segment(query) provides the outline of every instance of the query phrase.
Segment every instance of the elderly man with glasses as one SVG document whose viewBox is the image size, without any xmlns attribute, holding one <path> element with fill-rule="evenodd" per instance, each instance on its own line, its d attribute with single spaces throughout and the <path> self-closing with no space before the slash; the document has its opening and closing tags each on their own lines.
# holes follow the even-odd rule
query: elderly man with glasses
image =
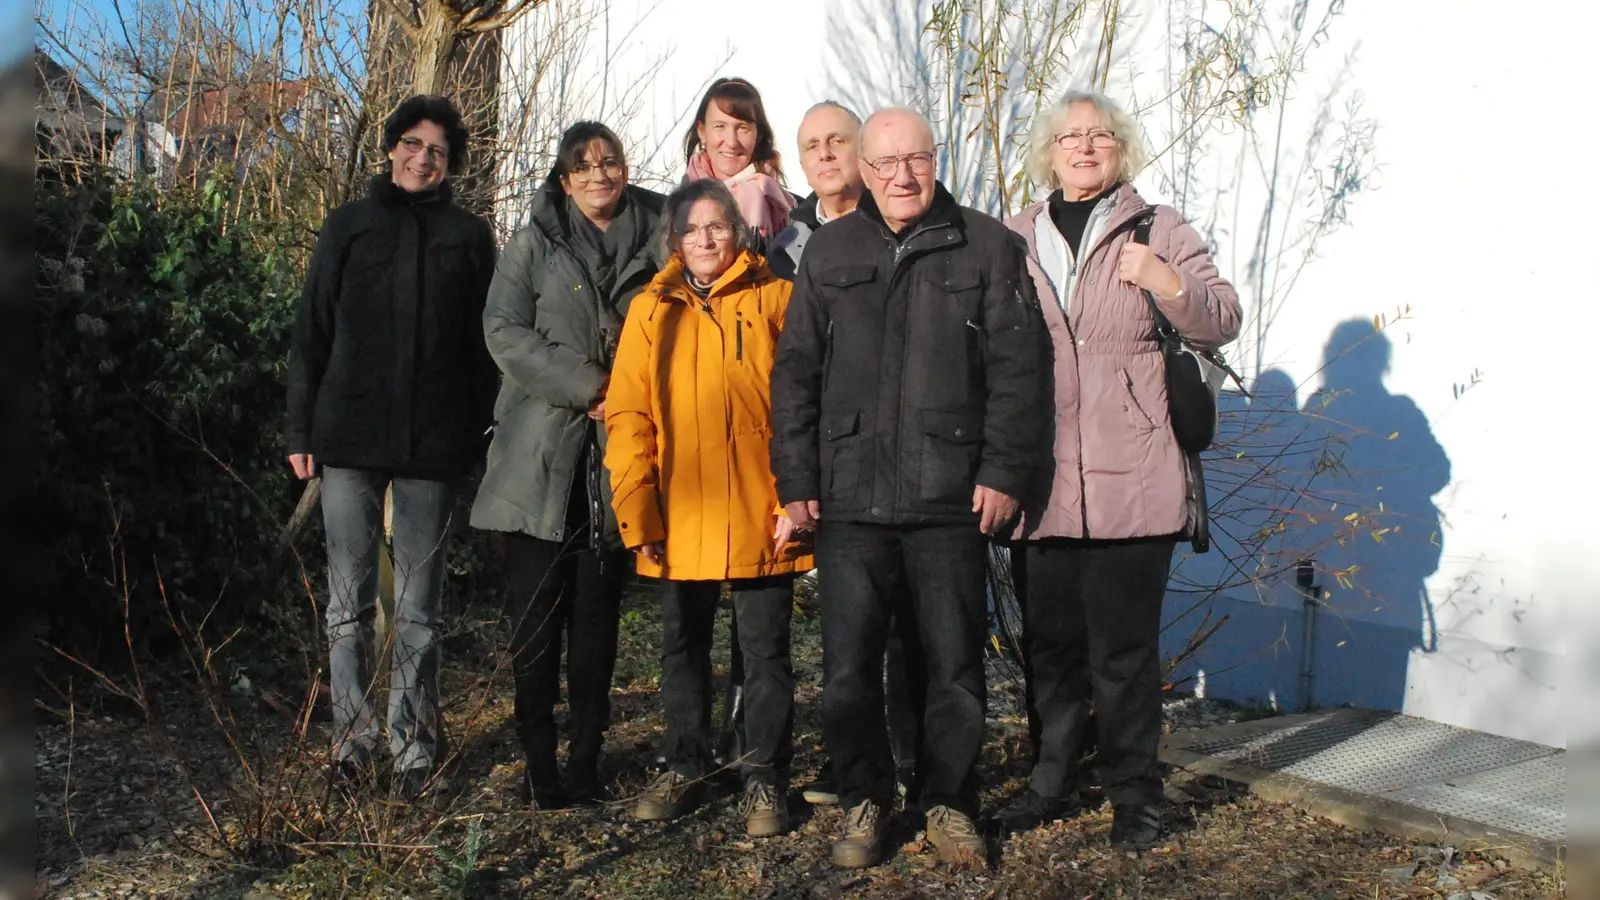
<svg viewBox="0 0 1600 900">
<path fill-rule="evenodd" d="M 935 144 L 927 119 L 912 110 L 893 108 L 874 113 L 861 128 L 859 164 L 867 190 L 854 214 L 815 232 L 801 261 L 774 372 L 771 459 L 779 497 L 797 528 L 816 528 L 824 647 L 824 737 L 847 813 L 846 833 L 833 846 L 834 864 L 854 869 L 878 862 L 896 774 L 884 723 L 883 660 L 891 617 L 903 617 L 921 645 L 927 679 L 919 778 L 928 836 L 945 862 L 982 867 L 986 849 L 974 825 L 978 804 L 974 773 L 984 729 L 985 536 L 999 533 L 1016 515 L 1020 498 L 1046 457 L 1050 415 L 1040 404 L 1045 384 L 1045 340 L 1035 292 L 1025 273 L 1022 248 L 996 219 L 960 205 L 934 176 Z"/>
</svg>

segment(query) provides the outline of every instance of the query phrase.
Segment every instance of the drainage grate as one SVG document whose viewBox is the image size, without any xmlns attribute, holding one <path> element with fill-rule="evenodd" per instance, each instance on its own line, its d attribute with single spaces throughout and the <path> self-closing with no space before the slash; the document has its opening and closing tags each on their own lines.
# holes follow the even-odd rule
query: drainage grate
<svg viewBox="0 0 1600 900">
<path fill-rule="evenodd" d="M 1395 801 L 1550 840 L 1565 839 L 1565 753 L 1554 748 L 1463 729 L 1395 713 L 1344 709 L 1329 711 L 1247 739 L 1236 738 L 1188 745 L 1185 749 L 1261 769 L 1294 775 L 1311 781 Z"/>
</svg>

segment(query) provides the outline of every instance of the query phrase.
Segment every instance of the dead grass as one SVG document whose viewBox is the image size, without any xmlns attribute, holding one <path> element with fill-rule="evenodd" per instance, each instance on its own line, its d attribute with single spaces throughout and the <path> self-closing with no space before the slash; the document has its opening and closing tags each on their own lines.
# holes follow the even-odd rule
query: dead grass
<svg viewBox="0 0 1600 900">
<path fill-rule="evenodd" d="M 500 651 L 489 642 L 457 655 L 446 676 L 447 716 L 458 744 L 444 795 L 413 806 L 391 802 L 378 791 L 353 805 L 338 796 L 319 803 L 310 776 L 282 813 L 319 838 L 264 853 L 218 839 L 171 756 L 183 753 L 226 836 L 259 811 L 230 808 L 239 777 L 200 705 L 169 696 L 157 726 L 117 718 L 43 724 L 37 731 L 38 893 L 46 897 L 347 898 L 407 897 L 802 898 L 1380 898 L 1447 897 L 1531 900 L 1566 896 L 1559 876 L 1516 871 L 1489 854 L 1445 860 L 1439 849 L 1349 829 L 1238 792 L 1228 785 L 1172 776 L 1178 826 L 1170 846 L 1138 856 L 1111 851 L 1109 807 L 991 846 L 991 868 L 960 872 L 938 864 L 916 818 L 899 813 L 890 825 L 895 852 L 881 867 L 842 873 L 828 862 L 829 840 L 843 822 L 839 810 L 807 808 L 796 792 L 790 798 L 797 825 L 787 835 L 750 842 L 736 820 L 736 793 L 722 788 L 692 814 L 667 825 L 631 822 L 622 803 L 595 810 L 532 813 L 519 806 L 515 792 L 521 765 L 511 724 L 511 692 L 503 675 L 487 678 Z M 634 600 L 625 621 L 604 774 L 619 798 L 642 788 L 664 728 L 654 685 L 656 614 L 648 600 Z M 982 761 L 985 808 L 995 808 L 1023 784 L 1028 754 L 1014 689 L 993 684 L 989 740 Z M 795 788 L 815 771 L 820 743 L 818 637 L 814 619 L 796 622 L 798 702 Z M 240 727 L 281 739 L 293 726 L 293 715 L 247 697 L 234 699 Z M 278 763 L 305 776 L 326 765 L 320 749 Z"/>
</svg>

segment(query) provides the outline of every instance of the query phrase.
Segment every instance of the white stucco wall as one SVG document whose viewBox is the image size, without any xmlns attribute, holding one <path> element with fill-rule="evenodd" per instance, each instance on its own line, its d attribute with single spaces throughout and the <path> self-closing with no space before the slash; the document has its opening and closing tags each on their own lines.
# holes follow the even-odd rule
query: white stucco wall
<svg viewBox="0 0 1600 900">
<path fill-rule="evenodd" d="M 1583 36 L 1594 33 L 1596 14 L 1588 3 L 1526 0 L 1513 13 L 1490 2 L 1353 0 L 1318 33 L 1323 5 L 1312 3 L 1299 39 L 1309 49 L 1281 111 L 1256 113 L 1249 126 L 1214 124 L 1163 157 L 1135 183 L 1148 198 L 1177 204 L 1213 239 L 1221 268 L 1239 285 L 1251 320 L 1233 358 L 1295 406 L 1268 417 L 1261 406 L 1230 421 L 1274 426 L 1243 442 L 1264 449 L 1284 434 L 1332 438 L 1350 474 L 1315 481 L 1318 501 L 1300 501 L 1288 532 L 1266 543 L 1268 568 L 1312 550 L 1325 567 L 1349 572 L 1349 587 L 1323 576 L 1331 594 L 1318 624 L 1314 702 L 1392 707 L 1440 721 L 1565 746 L 1568 715 L 1559 687 L 1562 659 L 1577 642 L 1598 642 L 1562 610 L 1600 601 L 1600 555 L 1589 547 L 1588 515 L 1600 499 L 1592 469 L 1586 380 L 1578 376 L 1592 320 L 1581 224 L 1594 189 L 1560 174 L 1588 143 L 1583 110 L 1555 86 L 1585 83 Z M 796 193 L 807 192 L 794 153 L 794 128 L 807 105 L 828 96 L 867 110 L 885 102 L 937 106 L 937 65 L 924 48 L 928 4 L 907 0 L 744 3 L 736 20 L 716 21 L 722 6 L 689 0 L 614 0 L 586 30 L 535 52 L 532 36 L 509 42 L 505 74 L 509 81 L 560 55 L 562 79 L 548 78 L 532 106 L 546 125 L 599 117 L 624 133 L 639 180 L 661 187 L 682 176 L 681 135 L 703 87 L 718 75 L 746 76 L 763 92 Z M 1226 568 L 1220 552 L 1180 563 L 1174 583 L 1240 581 L 1206 602 L 1231 620 L 1186 671 L 1203 670 L 1210 694 L 1295 704 L 1302 614 L 1295 594 L 1275 578 L 1251 585 Z M 1183 46 L 1229 25 L 1218 2 L 1126 0 L 1108 91 L 1138 109 L 1151 145 L 1166 148 L 1180 132 L 1169 97 L 1183 67 Z M 1341 223 L 1310 247 L 1303 241 L 1340 176 L 1340 160 L 1359 177 Z M 1268 67 L 1292 32 L 1291 2 L 1269 3 L 1254 64 Z M 1249 504 L 1288 505 L 1284 493 L 1259 487 L 1226 501 L 1235 531 L 1273 519 Z M 1380 510 L 1391 531 L 1322 546 L 1347 512 Z M 1061 88 L 1081 78 L 1095 56 L 1091 39 L 1053 77 Z M 574 0 L 555 0 L 522 23 L 530 36 L 578 6 Z M 1354 335 L 1365 342 L 1324 371 L 1324 347 Z M 1315 417 L 1294 413 L 1324 387 L 1341 395 Z M 973 180 L 970 149 L 962 147 L 968 196 L 994 188 Z M 1285 462 L 1290 477 L 1310 470 L 1309 454 Z M 1170 615 L 1192 606 L 1196 595 L 1174 592 Z M 1181 645 L 1189 618 L 1168 631 L 1169 650 Z M 523 215 L 514 203 L 502 207 L 503 224 L 513 226 Z"/>
</svg>

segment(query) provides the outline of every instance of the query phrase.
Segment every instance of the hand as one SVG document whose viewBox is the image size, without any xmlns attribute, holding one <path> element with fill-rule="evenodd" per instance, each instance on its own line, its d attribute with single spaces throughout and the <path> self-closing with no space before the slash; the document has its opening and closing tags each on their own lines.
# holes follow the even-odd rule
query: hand
<svg viewBox="0 0 1600 900">
<path fill-rule="evenodd" d="M 602 397 L 590 408 L 586 414 L 590 419 L 599 422 L 604 422 L 606 410 L 605 399 Z"/>
<path fill-rule="evenodd" d="M 974 490 L 972 511 L 980 514 L 980 531 L 986 535 L 995 535 L 1005 525 L 1015 517 L 1019 505 L 1017 500 L 998 491 L 979 485 Z"/>
<path fill-rule="evenodd" d="M 1122 281 L 1133 284 L 1162 297 L 1171 298 L 1176 296 L 1183 287 L 1183 280 L 1173 267 L 1160 259 L 1151 247 L 1130 241 L 1123 244 L 1118 261 L 1118 276 Z"/>
<path fill-rule="evenodd" d="M 653 564 L 659 565 L 663 562 L 664 556 L 664 542 L 658 541 L 645 544 L 635 549 Z"/>
<path fill-rule="evenodd" d="M 820 518 L 820 505 L 818 500 L 808 500 L 806 501 L 796 501 L 785 505 L 785 512 L 787 517 L 792 523 L 794 530 L 814 530 Z"/>
<path fill-rule="evenodd" d="M 775 520 L 775 526 L 773 534 L 774 546 L 775 551 L 780 551 L 791 539 L 796 528 L 794 521 L 787 515 L 776 515 Z"/>
<path fill-rule="evenodd" d="M 312 454 L 289 454 L 288 460 L 297 478 L 304 480 L 313 477 L 315 473 L 315 466 Z"/>
</svg>

